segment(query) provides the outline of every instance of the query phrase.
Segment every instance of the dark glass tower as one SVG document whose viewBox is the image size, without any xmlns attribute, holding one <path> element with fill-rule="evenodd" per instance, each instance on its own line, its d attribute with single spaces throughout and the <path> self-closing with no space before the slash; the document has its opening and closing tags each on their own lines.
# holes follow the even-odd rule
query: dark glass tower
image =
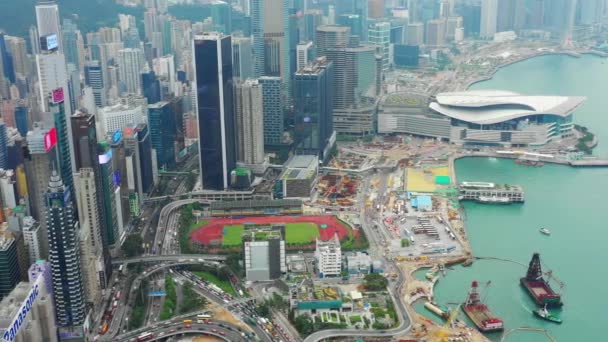
<svg viewBox="0 0 608 342">
<path fill-rule="evenodd" d="M 147 100 L 148 104 L 153 104 L 159 102 L 161 99 L 160 81 L 157 78 L 154 71 L 150 71 L 141 73 L 142 91 L 143 95 Z"/>
<path fill-rule="evenodd" d="M 69 133 L 65 112 L 64 101 L 62 96 L 53 95 L 56 100 L 49 100 L 49 105 L 50 111 L 53 116 L 54 124 L 56 130 L 59 166 L 57 165 L 63 184 L 72 192 L 74 188 L 71 159 L 70 142 L 70 131 Z M 53 92 L 59 92 L 58 90 Z"/>
<path fill-rule="evenodd" d="M 193 45 L 197 92 L 196 97 L 199 131 L 199 156 L 203 189 L 222 190 L 229 187 L 229 174 L 236 166 L 235 120 L 233 106 L 232 58 L 231 45 L 231 37 L 217 34 L 196 35 Z"/>
<path fill-rule="evenodd" d="M 301 154 L 311 154 L 318 155 L 320 160 L 324 160 L 329 156 L 328 149 L 332 145 L 333 127 L 333 63 L 324 58 L 318 58 L 313 64 L 301 69 L 295 74 L 294 83 L 295 123 L 295 135 L 297 146 L 296 153 Z"/>
<path fill-rule="evenodd" d="M 174 146 L 177 137 L 177 133 L 175 119 L 169 102 L 164 102 L 164 101 L 148 105 L 148 122 L 150 130 L 150 135 L 152 147 L 156 150 L 157 164 L 158 168 L 166 167 L 168 169 L 175 167 L 175 155 L 176 155 Z"/>
<path fill-rule="evenodd" d="M 46 216 L 50 249 L 49 258 L 52 268 L 53 288 L 56 318 L 59 326 L 66 327 L 83 325 L 85 318 L 84 291 L 83 287 L 78 236 L 77 237 L 78 223 L 75 217 L 75 211 L 72 205 L 71 192 L 63 183 L 57 171 L 53 170 L 50 180 L 48 190 L 45 196 Z"/>
</svg>

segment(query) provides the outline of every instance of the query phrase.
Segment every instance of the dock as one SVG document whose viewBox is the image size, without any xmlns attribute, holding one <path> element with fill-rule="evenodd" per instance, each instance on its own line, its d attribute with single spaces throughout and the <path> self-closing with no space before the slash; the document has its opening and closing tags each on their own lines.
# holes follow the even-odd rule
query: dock
<svg viewBox="0 0 608 342">
<path fill-rule="evenodd" d="M 574 167 L 608 167 L 608 159 L 600 159 L 590 158 L 588 159 L 584 159 L 580 160 L 570 161 L 570 165 Z"/>
<path fill-rule="evenodd" d="M 483 182 L 463 182 L 458 185 L 458 191 L 459 199 L 464 200 L 478 200 L 482 197 L 491 197 L 508 198 L 510 202 L 517 203 L 524 203 L 524 192 L 522 187 L 517 185 L 506 185 Z"/>
</svg>

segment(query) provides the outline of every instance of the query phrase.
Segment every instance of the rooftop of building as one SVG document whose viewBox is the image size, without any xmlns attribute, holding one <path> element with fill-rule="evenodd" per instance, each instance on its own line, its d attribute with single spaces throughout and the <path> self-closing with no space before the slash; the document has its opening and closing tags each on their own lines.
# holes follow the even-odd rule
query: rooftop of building
<svg viewBox="0 0 608 342">
<path fill-rule="evenodd" d="M 514 92 L 497 90 L 475 90 L 471 91 L 444 93 L 438 94 L 435 100 L 428 106 L 433 110 L 448 117 L 476 124 L 493 124 L 534 115 L 548 114 L 562 117 L 566 117 L 574 112 L 587 98 L 576 96 L 544 96 L 522 95 Z"/>
<path fill-rule="evenodd" d="M 7 321 L 12 322 L 19 310 L 21 310 L 23 303 L 27 298 L 31 289 L 31 285 L 27 282 L 19 282 L 16 286 L 0 303 L 0 321 Z M 0 328 L 7 328 L 1 326 Z"/>
<path fill-rule="evenodd" d="M 314 178 L 316 174 L 318 166 L 318 157 L 314 155 L 295 155 L 290 158 L 284 165 L 283 172 L 280 177 L 280 179 L 285 180 L 292 180 L 307 179 Z"/>
<path fill-rule="evenodd" d="M 315 75 L 320 73 L 326 67 L 331 63 L 324 55 L 323 57 L 319 57 L 317 58 L 311 63 L 301 68 L 296 72 L 296 76 L 299 75 Z"/>
<path fill-rule="evenodd" d="M 349 32 L 350 28 L 346 26 L 336 25 L 321 25 L 317 27 L 316 31 L 327 32 L 345 33 Z"/>
</svg>

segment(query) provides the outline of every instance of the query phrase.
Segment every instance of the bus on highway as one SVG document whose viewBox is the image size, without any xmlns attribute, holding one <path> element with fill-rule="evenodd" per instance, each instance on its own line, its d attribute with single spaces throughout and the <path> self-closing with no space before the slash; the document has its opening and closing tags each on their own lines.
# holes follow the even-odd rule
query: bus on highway
<svg viewBox="0 0 608 342">
<path fill-rule="evenodd" d="M 183 322 L 185 325 L 192 324 L 193 321 L 190 319 L 186 319 L 188 320 L 183 320 Z"/>
<path fill-rule="evenodd" d="M 136 339 L 137 342 L 145 342 L 151 340 L 154 336 L 155 335 L 149 332 L 147 333 L 146 333 L 139 335 Z"/>
<path fill-rule="evenodd" d="M 101 327 L 100 326 L 99 334 L 103 335 L 104 334 L 107 332 L 108 328 L 108 323 L 106 322 L 105 321 Z"/>
<path fill-rule="evenodd" d="M 207 320 L 213 317 L 209 314 L 200 314 L 196 316 L 197 322 L 198 323 L 204 323 L 204 320 Z"/>
</svg>

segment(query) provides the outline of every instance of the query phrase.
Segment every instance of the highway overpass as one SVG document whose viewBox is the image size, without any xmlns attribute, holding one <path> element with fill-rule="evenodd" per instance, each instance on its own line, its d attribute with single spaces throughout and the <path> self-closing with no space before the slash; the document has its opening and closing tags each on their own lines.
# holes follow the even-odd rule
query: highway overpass
<svg viewBox="0 0 608 342">
<path fill-rule="evenodd" d="M 144 256 L 125 259 L 116 259 L 112 261 L 112 265 L 116 265 L 137 263 L 158 262 L 179 262 L 191 264 L 200 263 L 204 263 L 212 261 L 217 262 L 222 262 L 226 260 L 226 257 L 221 255 L 192 254 L 181 254 L 179 255 L 160 255 Z"/>
</svg>

